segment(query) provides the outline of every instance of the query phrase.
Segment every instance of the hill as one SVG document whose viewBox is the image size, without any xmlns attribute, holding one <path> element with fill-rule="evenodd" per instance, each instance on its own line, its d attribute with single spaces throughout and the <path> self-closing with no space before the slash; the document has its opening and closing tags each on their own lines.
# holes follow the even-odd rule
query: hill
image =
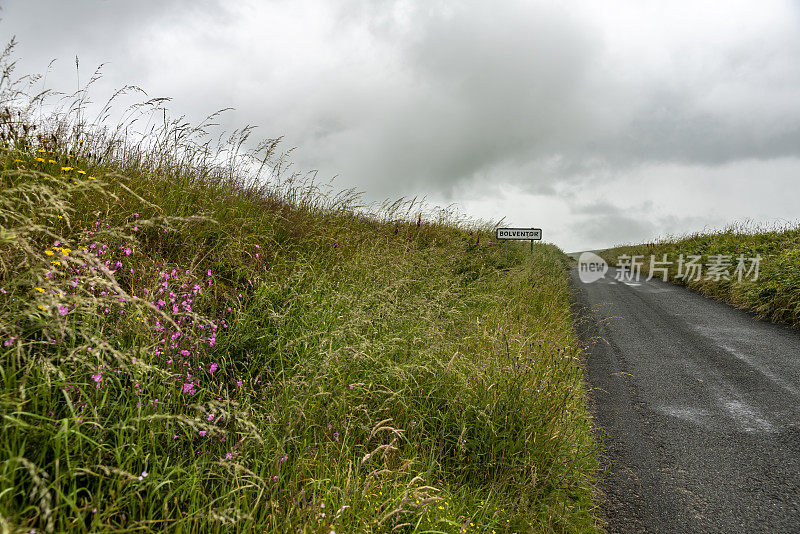
<svg viewBox="0 0 800 534">
<path fill-rule="evenodd" d="M 673 238 L 663 239 L 653 243 L 619 246 L 598 253 L 611 265 L 616 265 L 621 257 L 628 265 L 636 255 L 644 276 L 649 276 L 651 267 L 667 268 L 667 279 L 752 312 L 762 317 L 800 327 L 800 225 L 788 224 L 779 228 L 762 228 L 750 225 L 731 225 L 721 231 L 710 233 L 699 233 Z M 664 272 L 656 270 L 653 274 L 663 278 Z M 690 261 L 695 267 L 689 267 Z"/>
<path fill-rule="evenodd" d="M 554 245 L 540 245 L 533 257 L 513 245 L 507 260 L 486 229 L 403 201 L 369 210 L 350 192 L 335 194 L 295 175 L 286 177 L 273 140 L 240 157 L 246 129 L 212 152 L 199 133 L 174 120 L 132 142 L 122 132 L 87 125 L 78 113 L 39 118 L 5 85 L 0 156 L 0 332 L 1 344 L 0 510 L 4 531 L 71 532 L 461 532 L 590 531 L 598 529 L 592 497 L 597 463 L 584 396 L 579 346 L 573 333 L 564 256 Z M 260 165 L 270 179 L 253 179 L 252 169 Z"/>
</svg>

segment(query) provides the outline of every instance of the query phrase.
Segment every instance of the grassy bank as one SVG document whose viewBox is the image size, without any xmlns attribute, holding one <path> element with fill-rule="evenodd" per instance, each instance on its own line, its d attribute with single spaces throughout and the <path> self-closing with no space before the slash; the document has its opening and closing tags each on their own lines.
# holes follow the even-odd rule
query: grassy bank
<svg viewBox="0 0 800 534">
<path fill-rule="evenodd" d="M 642 272 L 646 276 L 650 273 L 651 259 L 670 261 L 668 279 L 739 307 L 750 310 L 765 318 L 800 326 L 800 227 L 795 224 L 778 229 L 767 230 L 744 226 L 731 226 L 715 233 L 698 233 L 679 238 L 662 240 L 655 243 L 615 247 L 599 253 L 610 265 L 616 265 L 620 256 L 643 256 Z M 682 273 L 690 276 L 678 278 L 678 260 L 682 254 L 686 263 L 695 255 L 695 262 L 703 266 L 700 272 L 689 272 L 684 268 Z M 708 264 L 716 264 L 718 269 L 709 271 Z M 656 271 L 655 276 L 662 277 L 663 273 Z"/>
<path fill-rule="evenodd" d="M 418 214 L 412 202 L 367 211 L 353 194 L 330 195 L 306 181 L 281 178 L 282 162 L 270 141 L 246 158 L 238 158 L 235 138 L 213 154 L 177 121 L 131 145 L 112 131 L 94 130 L 68 116 L 34 123 L 29 108 L 3 114 L 0 191 L 0 412 L 0 520 L 4 532 L 149 532 L 453 532 L 596 531 L 592 494 L 596 460 L 584 398 L 578 347 L 572 329 L 564 256 L 555 246 L 541 245 L 532 261 L 524 247 L 510 247 L 508 260 L 487 231 L 458 222 L 444 212 Z M 255 161 L 270 169 L 271 182 L 244 179 Z"/>
</svg>

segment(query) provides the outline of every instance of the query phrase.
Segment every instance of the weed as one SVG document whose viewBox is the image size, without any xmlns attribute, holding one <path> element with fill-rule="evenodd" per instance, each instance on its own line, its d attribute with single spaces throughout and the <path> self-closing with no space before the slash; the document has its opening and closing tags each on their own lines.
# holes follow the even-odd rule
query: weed
<svg viewBox="0 0 800 534">
<path fill-rule="evenodd" d="M 215 147 L 204 141 L 207 128 L 169 120 L 138 138 L 123 134 L 129 129 L 87 125 L 76 108 L 35 120 L 37 97 L 21 105 L 23 93 L 4 76 L 0 189 L 0 411 L 0 516 L 8 531 L 342 532 L 458 532 L 587 531 L 598 529 L 592 498 L 596 461 L 583 394 L 580 350 L 573 337 L 563 253 L 544 244 L 531 259 L 522 247 L 511 247 L 507 261 L 486 228 L 470 224 L 449 210 L 427 211 L 413 199 L 367 208 L 352 190 L 337 194 L 310 175 L 289 175 L 275 139 L 243 151 L 250 129 L 243 129 Z M 158 98 L 134 109 L 135 113 L 160 111 Z"/>
<path fill-rule="evenodd" d="M 643 272 L 649 272 L 652 259 L 659 261 L 666 255 L 673 263 L 668 270 L 668 279 L 739 307 L 750 310 L 762 317 L 800 327 L 800 225 L 788 223 L 777 227 L 765 227 L 746 222 L 731 225 L 717 232 L 699 233 L 678 237 L 668 237 L 649 244 L 619 246 L 599 253 L 611 265 L 616 265 L 618 257 L 622 255 L 641 255 L 644 260 Z M 697 262 L 701 265 L 721 256 L 733 259 L 729 276 L 693 276 L 686 280 L 677 277 L 677 257 L 698 256 Z M 758 264 L 758 276 L 732 276 L 739 258 L 745 259 L 747 270 L 752 268 L 752 258 L 760 257 Z"/>
</svg>

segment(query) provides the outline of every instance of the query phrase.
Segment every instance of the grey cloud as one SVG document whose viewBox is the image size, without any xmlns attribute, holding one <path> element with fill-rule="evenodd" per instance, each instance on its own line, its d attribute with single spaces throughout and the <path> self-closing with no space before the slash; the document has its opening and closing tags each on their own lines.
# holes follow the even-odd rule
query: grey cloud
<svg viewBox="0 0 800 534">
<path fill-rule="evenodd" d="M 800 69 L 790 61 L 800 41 L 796 35 L 782 33 L 739 43 L 720 43 L 718 49 L 702 51 L 700 58 L 684 57 L 677 49 L 669 67 L 655 72 L 624 72 L 637 65 L 620 66 L 626 76 L 616 80 L 601 37 L 588 21 L 564 9 L 510 2 L 501 10 L 470 1 L 445 10 L 440 3 L 413 11 L 414 28 L 404 33 L 381 16 L 379 27 L 400 52 L 401 71 L 395 71 L 403 96 L 388 88 L 379 95 L 386 108 L 373 122 L 362 123 L 357 130 L 345 127 L 327 140 L 331 152 L 361 150 L 368 155 L 343 171 L 381 191 L 398 191 L 397 183 L 413 188 L 423 185 L 448 192 L 497 170 L 516 169 L 493 176 L 497 179 L 520 184 L 529 192 L 556 192 L 555 184 L 601 181 L 613 172 L 651 163 L 720 164 L 751 158 L 766 159 L 800 154 L 800 102 L 786 97 L 787 88 L 800 87 Z M 347 21 L 375 14 L 349 11 Z"/>
<path fill-rule="evenodd" d="M 574 213 L 584 215 L 597 215 L 608 216 L 609 214 L 614 215 L 618 215 L 621 210 L 621 208 L 612 204 L 607 201 L 599 201 L 581 206 L 573 206 L 570 210 Z"/>
<path fill-rule="evenodd" d="M 691 20 L 664 6 L 664 20 L 653 20 L 653 11 L 626 4 L 528 2 L 509 0 L 496 5 L 476 0 L 389 0 L 380 2 L 301 0 L 235 2 L 178 0 L 124 2 L 76 1 L 8 2 L 0 14 L 0 33 L 19 35 L 24 69 L 42 72 L 51 58 L 60 60 L 47 83 L 74 89 L 74 55 L 80 56 L 82 80 L 99 63 L 108 62 L 98 101 L 125 83 L 139 84 L 153 96 L 172 96 L 174 112 L 196 121 L 217 109 L 231 105 L 237 110 L 221 118 L 225 129 L 254 123 L 263 137 L 285 136 L 284 148 L 298 147 L 292 156 L 297 170 L 318 169 L 323 177 L 338 175 L 337 186 L 366 190 L 368 200 L 420 194 L 457 202 L 468 192 L 485 192 L 485 198 L 500 198 L 504 186 L 553 202 L 571 203 L 576 226 L 592 218 L 586 239 L 620 224 L 619 236 L 658 231 L 636 220 L 659 221 L 655 214 L 604 205 L 592 196 L 621 175 L 631 182 L 648 180 L 652 169 L 665 165 L 703 180 L 705 167 L 731 173 L 765 160 L 764 169 L 779 169 L 782 177 L 796 174 L 796 159 L 800 154 L 800 15 L 796 6 L 779 0 L 731 6 L 733 21 L 702 17 L 703 5 Z M 642 190 L 618 191 L 613 201 L 624 205 Z M 742 213 L 772 213 L 767 202 L 757 208 L 739 208 Z M 624 10 L 630 17 L 619 23 L 614 10 Z M 704 189 L 696 195 L 713 200 L 715 194 Z M 664 30 L 660 36 L 638 28 Z"/>
<path fill-rule="evenodd" d="M 342 120 L 357 124 L 326 138 L 315 152 L 328 153 L 359 151 L 358 161 L 346 162 L 342 174 L 358 176 L 379 189 L 390 190 L 400 183 L 410 188 L 425 185 L 445 190 L 495 169 L 528 165 L 557 151 L 573 129 L 586 128 L 588 112 L 579 92 L 586 68 L 599 45 L 585 25 L 562 10 L 533 7 L 514 2 L 506 4 L 506 9 L 499 10 L 475 1 L 450 10 L 419 8 L 414 14 L 414 26 L 403 33 L 397 28 L 375 38 L 381 41 L 388 33 L 399 56 L 386 61 L 397 68 L 375 96 L 376 106 L 364 105 Z M 381 111 L 365 118 L 364 107 L 371 114 L 373 106 Z M 532 176 L 518 177 L 529 181 Z"/>
<path fill-rule="evenodd" d="M 0 39 L 5 44 L 15 35 L 18 39 L 16 54 L 23 59 L 17 74 L 40 74 L 45 75 L 37 88 L 69 93 L 88 82 L 93 73 L 102 66 L 100 80 L 95 84 L 90 96 L 95 101 L 108 97 L 116 90 L 125 85 L 139 85 L 150 92 L 140 75 L 147 71 L 148 64 L 163 53 L 176 54 L 193 52 L 185 50 L 154 51 L 149 45 L 149 32 L 157 26 L 168 32 L 170 27 L 192 26 L 199 27 L 225 23 L 229 10 L 216 0 L 148 0 L 126 1 L 94 0 L 72 0 L 41 2 L 3 2 L 0 14 Z M 76 73 L 76 56 L 80 63 Z"/>
<path fill-rule="evenodd" d="M 598 247 L 655 241 L 659 239 L 679 237 L 691 232 L 721 228 L 731 221 L 727 218 L 705 214 L 699 215 L 656 215 L 658 200 L 649 200 L 631 205 L 622 205 L 606 200 L 599 200 L 583 204 L 577 202 L 571 205 L 572 221 L 569 240 L 574 242 L 591 243 Z"/>
<path fill-rule="evenodd" d="M 800 155 L 800 107 L 765 110 L 754 109 L 753 103 L 743 109 L 729 109 L 722 112 L 710 112 L 696 105 L 692 94 L 668 94 L 654 89 L 646 105 L 642 106 L 628 127 L 627 144 L 621 139 L 613 139 L 604 149 L 612 161 L 615 157 L 621 165 L 627 162 L 663 162 L 696 163 L 712 165 L 753 158 L 768 159 Z M 766 94 L 760 98 L 765 100 L 769 98 Z M 764 102 L 765 107 L 769 107 L 769 102 Z"/>
<path fill-rule="evenodd" d="M 605 200 L 597 200 L 587 203 L 574 202 L 569 208 L 573 218 L 572 231 L 574 238 L 581 242 L 588 243 L 601 243 L 608 240 L 608 236 L 614 236 L 618 244 L 629 242 L 640 242 L 645 239 L 649 239 L 658 231 L 658 227 L 654 220 L 641 216 L 652 209 L 652 202 L 647 201 L 638 205 L 624 207 Z"/>
<path fill-rule="evenodd" d="M 618 64 L 588 12 L 545 3 L 505 2 L 503 8 L 476 1 L 387 2 L 376 4 L 346 1 L 324 4 L 325 12 L 335 18 L 317 38 L 342 55 L 302 67 L 303 20 L 297 21 L 297 41 L 270 42 L 278 22 L 264 20 L 263 34 L 239 35 L 233 30 L 253 6 L 210 1 L 132 2 L 84 2 L 54 2 L 46 10 L 66 28 L 78 28 L 81 38 L 66 30 L 49 32 L 47 43 L 28 38 L 20 46 L 43 61 L 56 56 L 68 64 L 74 51 L 89 66 L 108 60 L 127 69 L 115 70 L 110 82 L 152 85 L 174 90 L 180 110 L 196 118 L 230 104 L 240 110 L 222 119 L 225 125 L 260 124 L 265 136 L 286 135 L 288 146 L 297 146 L 298 166 L 318 168 L 326 175 L 339 174 L 343 186 L 357 185 L 377 196 L 408 194 L 422 187 L 454 196 L 461 186 L 482 180 L 516 183 L 533 193 L 556 194 L 558 184 L 595 182 L 624 169 L 655 162 L 717 164 L 748 158 L 770 158 L 800 154 L 800 104 L 795 97 L 800 77 L 795 51 L 800 50 L 800 36 L 784 32 L 701 51 L 698 59 L 676 52 L 667 65 Z M 19 4 L 11 3 L 5 14 L 24 35 L 35 35 L 37 21 Z M 271 2 L 268 9 L 297 9 L 297 17 L 310 16 L 320 4 L 309 2 Z"/>
<path fill-rule="evenodd" d="M 652 236 L 658 233 L 659 229 L 657 225 L 649 221 L 619 213 L 611 213 L 593 217 L 590 224 L 580 228 L 578 233 L 583 242 L 607 243 L 612 235 L 616 244 L 635 243 L 652 239 Z"/>
</svg>

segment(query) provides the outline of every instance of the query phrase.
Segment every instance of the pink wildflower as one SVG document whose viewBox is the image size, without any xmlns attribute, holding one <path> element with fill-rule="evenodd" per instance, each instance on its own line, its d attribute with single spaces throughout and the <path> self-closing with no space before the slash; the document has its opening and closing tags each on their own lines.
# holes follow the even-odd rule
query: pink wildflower
<svg viewBox="0 0 800 534">
<path fill-rule="evenodd" d="M 209 372 L 213 374 L 218 368 L 218 366 L 216 363 L 212 363 L 209 369 Z"/>
<path fill-rule="evenodd" d="M 198 432 L 200 437 L 205 437 L 207 433 L 208 432 L 204 430 L 202 430 Z"/>
</svg>

